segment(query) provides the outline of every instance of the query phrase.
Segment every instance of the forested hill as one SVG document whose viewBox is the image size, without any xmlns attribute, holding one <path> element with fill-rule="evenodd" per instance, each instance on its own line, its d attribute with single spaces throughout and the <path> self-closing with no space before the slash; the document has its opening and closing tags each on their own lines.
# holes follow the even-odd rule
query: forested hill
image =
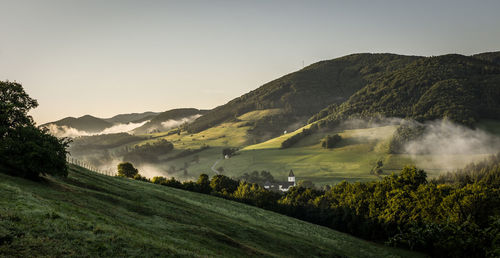
<svg viewBox="0 0 500 258">
<path fill-rule="evenodd" d="M 161 113 L 150 112 L 145 112 L 141 113 L 137 113 L 123 114 L 116 115 L 110 118 L 100 118 L 89 115 L 85 115 L 77 118 L 73 117 L 67 117 L 60 120 L 40 125 L 46 127 L 52 124 L 59 126 L 65 126 L 79 130 L 91 133 L 95 133 L 100 132 L 107 128 L 111 127 L 115 124 L 140 123 L 151 119 Z"/>
<path fill-rule="evenodd" d="M 112 123 L 100 118 L 95 117 L 90 115 L 86 115 L 78 118 L 72 117 L 67 117 L 57 121 L 48 123 L 41 126 L 48 126 L 49 124 L 53 124 L 59 126 L 65 126 L 77 129 L 82 131 L 89 132 L 99 132 L 113 125 Z"/>
<path fill-rule="evenodd" d="M 354 93 L 369 83 L 389 72 L 400 69 L 419 58 L 412 56 L 403 56 L 391 54 L 355 54 L 331 60 L 318 62 L 298 71 L 284 76 L 268 83 L 248 93 L 212 110 L 192 123 L 187 130 L 191 132 L 198 132 L 226 121 L 253 110 L 281 108 L 282 112 L 277 114 L 273 117 L 266 117 L 258 122 L 267 129 L 281 131 L 289 125 L 299 122 L 305 122 L 311 116 L 330 104 L 335 103 L 339 104 L 347 100 Z"/>
<path fill-rule="evenodd" d="M 496 51 L 498 52 L 487 52 L 474 55 L 472 56 L 478 59 L 484 60 L 495 63 L 495 64 L 500 65 L 500 51 Z"/>
<path fill-rule="evenodd" d="M 113 116 L 114 117 L 103 119 L 104 120 L 113 123 L 117 124 L 120 123 L 139 123 L 145 121 L 150 120 L 159 114 L 161 113 L 155 112 L 147 111 L 149 112 L 137 113 L 121 114 Z"/>
<path fill-rule="evenodd" d="M 138 128 L 134 129 L 134 133 L 138 134 L 143 133 L 149 133 L 155 130 L 161 131 L 167 129 L 175 127 L 184 123 L 190 122 L 196 118 L 208 112 L 207 110 L 201 110 L 193 108 L 181 108 L 177 109 L 174 109 L 163 112 L 153 117 L 150 121 Z M 170 126 L 165 124 L 163 124 L 169 120 L 173 122 Z"/>
<path fill-rule="evenodd" d="M 338 121 L 351 117 L 371 117 L 375 115 L 381 115 L 391 117 L 409 117 L 420 121 L 442 118 L 446 118 L 462 124 L 471 125 L 482 118 L 500 119 L 500 67 L 497 53 L 487 53 L 474 56 L 449 55 L 421 58 L 414 61 L 400 69 L 388 72 L 378 78 L 354 94 L 345 102 L 338 106 L 333 105 L 319 113 L 312 120 Z"/>
</svg>

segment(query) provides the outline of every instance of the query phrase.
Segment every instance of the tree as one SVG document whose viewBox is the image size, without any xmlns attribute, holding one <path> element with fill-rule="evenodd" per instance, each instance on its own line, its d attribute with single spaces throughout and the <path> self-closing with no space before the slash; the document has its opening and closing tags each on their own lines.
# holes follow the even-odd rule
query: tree
<svg viewBox="0 0 500 258">
<path fill-rule="evenodd" d="M 300 187 L 307 188 L 315 188 L 315 186 L 313 182 L 309 180 L 300 180 L 297 185 Z"/>
<path fill-rule="evenodd" d="M 67 176 L 67 166 L 66 162 L 67 148 L 70 141 L 67 137 L 59 139 L 49 134 L 47 130 L 35 127 L 32 117 L 27 114 L 29 110 L 38 106 L 37 102 L 26 93 L 20 84 L 13 82 L 4 82 L 0 81 L 0 165 L 6 173 L 30 179 L 38 179 L 40 175 L 54 175 Z"/>
<path fill-rule="evenodd" d="M 30 179 L 37 179 L 41 175 L 50 175 L 67 176 L 66 151 L 69 141 L 62 139 L 61 140 L 49 134 L 45 130 L 41 130 L 33 126 L 27 126 L 25 127 L 20 127 L 10 131 L 8 137 L 5 137 L 0 144 L 1 146 L 0 156 L 2 156 L 2 163 L 12 170 L 11 174 Z"/>
<path fill-rule="evenodd" d="M 237 188 L 239 184 L 239 182 L 228 177 L 223 175 L 215 175 L 212 179 L 210 183 L 210 187 L 211 187 L 213 191 L 221 193 L 233 193 Z"/>
<path fill-rule="evenodd" d="M 130 178 L 134 178 L 134 176 L 138 174 L 138 170 L 129 162 L 123 162 L 119 164 L 118 163 L 117 169 L 118 167 L 118 176 L 126 177 Z"/>
<path fill-rule="evenodd" d="M 224 148 L 222 151 L 222 155 L 224 159 L 226 156 L 230 157 L 234 155 L 234 153 L 239 149 L 235 148 Z"/>
<path fill-rule="evenodd" d="M 340 142 L 342 138 L 341 137 L 340 135 L 336 134 L 332 136 L 328 135 L 322 140 L 321 144 L 323 148 L 332 148 Z"/>
<path fill-rule="evenodd" d="M 0 81 L 0 137 L 2 138 L 6 136 L 8 129 L 13 129 L 33 125 L 33 121 L 32 117 L 27 115 L 28 111 L 39 106 L 36 100 L 29 97 L 22 87 L 22 85 L 15 82 L 6 82 Z"/>
<path fill-rule="evenodd" d="M 210 193 L 211 189 L 210 187 L 210 183 L 209 176 L 206 174 L 200 174 L 200 175 L 196 183 L 197 183 L 199 190 L 202 193 Z"/>
<path fill-rule="evenodd" d="M 132 178 L 135 180 L 143 181 L 146 182 L 150 182 L 147 178 L 139 174 L 137 174 Z"/>
</svg>

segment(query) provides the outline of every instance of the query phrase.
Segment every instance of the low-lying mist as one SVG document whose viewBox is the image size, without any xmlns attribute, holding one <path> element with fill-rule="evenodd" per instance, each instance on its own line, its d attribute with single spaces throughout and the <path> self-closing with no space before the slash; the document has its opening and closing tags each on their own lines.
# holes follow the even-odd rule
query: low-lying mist
<svg viewBox="0 0 500 258">
<path fill-rule="evenodd" d="M 420 137 L 407 143 L 404 147 L 405 152 L 409 154 L 416 163 L 417 166 L 424 167 L 435 167 L 435 169 L 446 170 L 459 168 L 469 163 L 484 159 L 486 156 L 497 153 L 500 149 L 500 138 L 483 130 L 475 128 L 475 129 L 456 124 L 446 120 L 427 122 L 423 124 L 425 128 L 424 134 Z"/>
<path fill-rule="evenodd" d="M 416 166 L 420 168 L 437 171 L 447 171 L 461 168 L 470 163 L 479 161 L 484 159 L 490 155 L 500 152 L 500 137 L 478 128 L 471 128 L 445 120 L 438 120 L 421 123 L 412 120 L 408 120 L 397 118 L 378 118 L 372 120 L 354 119 L 346 121 L 339 125 L 339 129 L 343 130 L 347 129 L 366 128 L 380 128 L 375 131 L 357 132 L 353 132 L 369 139 L 387 139 L 393 136 L 394 128 L 382 127 L 390 125 L 405 125 L 418 126 L 423 128 L 422 134 L 416 138 L 404 143 L 401 154 L 408 155 Z"/>
<path fill-rule="evenodd" d="M 151 179 L 156 176 L 161 176 L 165 177 L 178 176 L 171 173 L 166 169 L 164 168 L 165 164 L 159 165 L 161 164 L 155 164 L 142 163 L 138 164 L 133 164 L 135 168 L 137 168 L 140 175 L 144 176 Z M 117 167 L 119 163 L 125 162 L 121 159 L 115 158 L 105 162 L 97 167 L 98 170 L 103 171 L 110 171 L 112 175 L 116 175 L 117 171 Z"/>
<path fill-rule="evenodd" d="M 165 130 L 171 129 L 179 126 L 186 123 L 189 123 L 202 116 L 199 114 L 195 115 L 182 118 L 178 120 L 174 120 L 172 119 L 162 122 L 161 124 Z"/>
<path fill-rule="evenodd" d="M 143 121 L 145 122 L 135 123 L 117 124 L 103 130 L 99 132 L 89 132 L 78 130 L 78 129 L 66 126 L 59 126 L 54 124 L 50 124 L 45 127 L 49 130 L 49 133 L 57 137 L 70 137 L 72 138 L 82 136 L 88 136 L 106 134 L 129 132 L 136 128 L 142 126 L 149 121 Z"/>
</svg>

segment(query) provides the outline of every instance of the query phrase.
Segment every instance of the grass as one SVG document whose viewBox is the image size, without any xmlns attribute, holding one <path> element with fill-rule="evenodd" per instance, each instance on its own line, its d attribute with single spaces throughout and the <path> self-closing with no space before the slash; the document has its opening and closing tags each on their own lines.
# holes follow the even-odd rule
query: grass
<svg viewBox="0 0 500 258">
<path fill-rule="evenodd" d="M 227 122 L 195 134 L 184 133 L 167 135 L 168 131 L 144 136 L 149 138 L 131 145 L 140 145 L 161 139 L 166 139 L 174 144 L 174 151 L 159 157 L 164 160 L 156 165 L 143 168 L 141 173 L 148 177 L 159 175 L 172 176 L 182 180 L 195 180 L 200 173 L 215 174 L 210 168 L 218 160 L 222 158 L 222 150 L 227 147 L 240 148 L 239 154 L 229 159 L 220 160 L 216 166 L 224 168 L 224 174 L 233 177 L 238 177 L 245 173 L 264 170 L 269 171 L 279 180 L 285 180 L 290 169 L 294 170 L 298 180 L 312 180 L 316 185 L 335 184 L 343 180 L 352 181 L 367 181 L 379 179 L 370 173 L 380 159 L 384 162 L 383 170 L 384 174 L 400 171 L 405 165 L 414 165 L 425 170 L 431 178 L 443 172 L 460 168 L 473 161 L 478 161 L 490 155 L 417 155 L 413 156 L 388 154 L 388 144 L 397 126 L 383 126 L 371 128 L 348 130 L 330 130 L 316 133 L 303 139 L 291 148 L 285 149 L 280 149 L 282 141 L 310 126 L 309 124 L 294 131 L 258 144 L 251 144 L 252 140 L 248 135 L 248 130 L 252 128 L 252 123 L 263 117 L 280 113 L 281 109 L 269 109 L 249 112 L 236 118 L 231 122 Z M 320 147 L 320 140 L 328 134 L 332 135 L 337 133 L 343 136 L 339 146 L 329 150 Z M 493 120 L 485 120 L 478 124 L 478 128 L 500 136 L 500 122 Z M 181 158 L 166 161 L 166 159 L 177 154 L 186 149 L 197 149 L 204 145 L 210 145 L 209 149 Z M 181 170 L 188 163 L 187 175 Z M 193 162 L 194 155 L 198 155 L 198 162 Z M 171 170 L 172 165 L 176 167 L 175 171 Z"/>
<path fill-rule="evenodd" d="M 294 170 L 298 180 L 311 180 L 318 185 L 335 184 L 343 180 L 352 181 L 365 181 L 376 180 L 377 176 L 370 174 L 377 161 L 384 158 L 387 152 L 387 145 L 390 138 L 395 129 L 395 125 L 375 128 L 338 131 L 330 131 L 320 132 L 307 137 L 299 142 L 296 146 L 280 150 L 281 142 L 302 130 L 302 128 L 295 131 L 259 144 L 244 147 L 234 156 L 229 159 L 223 159 L 218 162 L 217 167 L 223 167 L 226 175 L 237 177 L 247 172 L 266 170 L 271 172 L 278 180 L 285 180 L 290 169 Z M 172 165 L 178 168 L 183 167 L 184 163 L 188 163 L 189 176 L 184 178 L 181 171 L 168 175 L 183 179 L 195 179 L 200 173 L 215 174 L 209 169 L 216 161 L 222 158 L 221 152 L 226 145 L 212 146 L 211 148 L 196 154 L 200 158 L 199 163 L 192 162 L 193 156 L 178 159 L 159 165 L 166 170 Z M 323 149 L 319 143 L 325 135 L 339 133 L 343 139 L 338 147 L 331 149 Z M 179 144 L 176 148 L 182 148 L 182 142 L 186 142 L 186 137 L 181 134 L 180 139 L 172 142 Z M 207 133 L 217 128 L 213 128 L 200 133 Z M 193 149 L 199 146 L 188 145 Z M 200 137 L 196 134 L 191 137 Z"/>
<path fill-rule="evenodd" d="M 67 179 L 47 177 L 43 182 L 35 182 L 0 174 L 0 256 L 84 256 L 88 257 L 133 256 L 149 257 L 158 256 L 210 257 L 217 256 L 239 257 L 256 256 L 299 257 L 330 256 L 365 257 L 411 257 L 420 255 L 407 251 L 388 247 L 361 240 L 343 233 L 250 206 L 210 196 L 123 178 L 108 177 L 72 165 Z"/>
<path fill-rule="evenodd" d="M 270 140 L 266 142 L 246 147 L 235 156 L 218 164 L 228 171 L 235 171 L 239 174 L 256 170 L 269 170 L 277 179 L 285 180 L 290 168 L 294 170 L 297 180 L 310 180 L 319 185 L 328 184 L 335 184 L 343 180 L 352 181 L 364 181 L 377 180 L 376 176 L 369 173 L 379 159 L 384 156 L 387 151 L 387 143 L 395 129 L 394 125 L 375 128 L 338 131 L 326 131 L 317 133 L 307 137 L 291 148 L 280 149 L 281 142 L 302 129 Z M 337 148 L 327 149 L 321 147 L 320 142 L 327 134 L 341 134 L 342 140 Z"/>
<path fill-rule="evenodd" d="M 139 145 L 160 139 L 165 139 L 173 143 L 175 149 L 195 149 L 205 144 L 214 147 L 241 147 L 249 144 L 248 131 L 251 127 L 251 123 L 263 117 L 276 114 L 283 112 L 279 109 L 268 109 L 249 112 L 238 117 L 232 122 L 226 122 L 198 133 L 192 134 L 184 132 L 179 135 L 175 134 L 167 135 L 169 132 L 166 132 L 151 134 L 152 138 L 137 144 Z"/>
</svg>

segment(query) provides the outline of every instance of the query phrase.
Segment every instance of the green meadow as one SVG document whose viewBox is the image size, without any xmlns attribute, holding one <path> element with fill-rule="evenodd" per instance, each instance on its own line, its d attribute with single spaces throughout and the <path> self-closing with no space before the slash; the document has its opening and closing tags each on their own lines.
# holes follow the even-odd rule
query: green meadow
<svg viewBox="0 0 500 258">
<path fill-rule="evenodd" d="M 280 114 L 281 109 L 268 109 L 249 112 L 236 118 L 232 121 L 223 123 L 200 132 L 191 134 L 183 130 L 180 134 L 169 132 L 164 132 L 137 136 L 140 140 L 126 144 L 131 148 L 164 139 L 174 144 L 174 150 L 159 157 L 160 162 L 143 168 L 141 173 L 147 177 L 158 175 L 173 176 L 181 180 L 192 180 L 197 178 L 199 174 L 204 173 L 211 175 L 216 173 L 210 168 L 223 169 L 223 174 L 236 178 L 245 173 L 265 170 L 271 172 L 277 180 L 285 180 L 290 169 L 294 170 L 298 180 L 310 180 L 317 185 L 335 184 L 341 181 L 366 181 L 375 180 L 380 177 L 371 173 L 378 161 L 382 161 L 383 165 L 382 170 L 384 175 L 399 171 L 407 165 L 414 165 L 426 170 L 430 177 L 438 175 L 444 171 L 456 170 L 472 162 L 480 161 L 492 153 L 464 155 L 423 155 L 389 154 L 389 143 L 397 127 L 393 125 L 358 129 L 335 129 L 321 130 L 300 140 L 297 144 L 289 148 L 281 149 L 281 143 L 290 137 L 300 132 L 309 125 L 257 144 L 252 144 L 252 138 L 249 132 L 254 122 L 266 116 Z M 500 135 L 500 122 L 492 120 L 484 120 L 476 126 L 482 130 L 493 134 Z M 338 145 L 331 149 L 322 148 L 320 143 L 324 136 L 338 134 L 343 138 Z M 221 152 L 225 148 L 238 148 L 237 154 L 229 159 L 224 159 Z M 211 146 L 199 152 L 181 157 L 172 158 L 186 150 L 196 150 L 206 145 Z M 121 150 L 125 146 L 118 146 L 114 150 Z M 182 169 L 187 165 L 187 173 Z"/>
<path fill-rule="evenodd" d="M 418 257 L 418 254 L 369 242 L 329 229 L 247 205 L 215 197 L 129 179 L 105 176 L 71 165 L 68 178 L 45 177 L 42 182 L 35 182 L 0 174 L 0 256 L 16 256 L 20 257 L 43 256 L 55 257 L 62 256 L 109 257 L 140 256 L 212 257 L 217 256 L 241 257 L 256 256 L 285 257 Z"/>
</svg>

